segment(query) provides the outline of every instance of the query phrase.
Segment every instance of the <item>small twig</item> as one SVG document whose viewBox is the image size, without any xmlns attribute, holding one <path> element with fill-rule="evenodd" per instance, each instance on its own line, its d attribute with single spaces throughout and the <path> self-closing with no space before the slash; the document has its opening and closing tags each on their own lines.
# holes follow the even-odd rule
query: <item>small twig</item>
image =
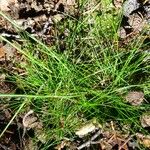
<svg viewBox="0 0 150 150">
<path fill-rule="evenodd" d="M 0 147 L 5 150 L 7 150 L 9 149 L 5 146 L 1 144 L 0 143 Z"/>
<path fill-rule="evenodd" d="M 116 132 L 114 126 L 113 121 L 111 121 L 111 127 L 113 131 L 113 134 L 108 141 L 109 144 L 116 136 Z"/>
<path fill-rule="evenodd" d="M 116 135 L 114 133 L 107 142 L 108 143 L 109 143 L 114 139 Z"/>
<path fill-rule="evenodd" d="M 97 143 L 92 140 L 95 140 L 101 133 L 100 129 L 98 132 L 95 132 L 97 133 L 93 135 L 90 140 L 84 143 L 78 147 L 76 148 L 79 150 L 84 149 L 82 148 L 88 147 L 92 144 L 96 144 Z"/>
<path fill-rule="evenodd" d="M 18 35 L 5 33 L 0 33 L 1 36 L 6 37 L 12 37 L 10 38 L 20 39 L 20 36 Z"/>
<path fill-rule="evenodd" d="M 134 135 L 131 135 L 119 148 L 118 150 L 120 150 L 130 141 L 133 136 Z"/>
<path fill-rule="evenodd" d="M 95 140 L 101 133 L 100 129 L 98 132 L 91 137 L 91 141 Z"/>
</svg>

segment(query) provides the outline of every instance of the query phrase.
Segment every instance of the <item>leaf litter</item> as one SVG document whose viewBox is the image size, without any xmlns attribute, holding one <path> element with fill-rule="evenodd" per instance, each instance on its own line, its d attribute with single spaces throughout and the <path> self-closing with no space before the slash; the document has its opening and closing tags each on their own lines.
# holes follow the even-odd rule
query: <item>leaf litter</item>
<svg viewBox="0 0 150 150">
<path fill-rule="evenodd" d="M 4 150 L 8 149 L 15 150 L 22 150 L 23 148 L 22 141 L 20 137 L 20 132 L 21 134 L 22 130 L 19 125 L 19 123 L 16 118 L 16 120 L 13 121 L 8 128 L 5 133 L 1 138 L 0 136 L 0 149 Z M 1 104 L 0 105 L 0 132 L 2 132 L 2 131 L 8 123 L 10 119 L 11 119 L 13 114 L 11 110 L 9 109 L 7 105 Z"/>
<path fill-rule="evenodd" d="M 35 0 L 31 1 L 30 0 L 26 0 L 24 1 L 17 1 L 7 13 L 14 19 L 16 23 L 20 26 L 26 31 L 35 36 L 42 37 L 43 41 L 54 36 L 52 34 L 51 36 L 51 31 L 54 25 L 54 23 L 59 22 L 68 15 L 74 15 L 77 13 L 76 10 L 76 2 L 73 0 L 66 0 L 54 1 L 50 1 L 46 0 L 39 2 Z M 8 37 L 14 36 L 17 40 L 18 36 L 17 33 L 15 31 L 11 25 L 12 24 L 4 25 L 8 22 L 2 19 L 1 17 L 1 19 L 4 22 L 2 27 L 1 28 L 0 32 L 3 36 Z"/>
<path fill-rule="evenodd" d="M 141 105 L 144 100 L 144 93 L 140 91 L 131 91 L 133 92 L 129 92 L 126 96 L 125 98 L 127 102 L 128 102 L 132 105 L 136 106 Z"/>
<path fill-rule="evenodd" d="M 61 144 L 56 146 L 55 149 L 60 150 L 64 150 L 65 148 L 71 150 L 80 150 L 84 149 L 97 150 L 97 149 L 104 150 L 111 150 L 115 149 L 120 150 L 129 150 L 133 149 L 134 150 L 135 148 L 137 149 L 139 148 L 139 144 L 136 142 L 134 142 L 135 135 L 132 135 L 125 133 L 119 129 L 117 124 L 114 122 L 108 122 L 110 123 L 106 123 L 105 126 L 97 128 L 94 129 L 94 123 L 92 126 L 92 123 L 87 124 L 80 129 L 78 130 L 83 132 L 83 129 L 85 126 L 86 130 L 84 137 L 82 132 L 82 137 L 78 137 L 81 135 L 79 134 L 74 140 L 64 139 Z M 89 126 L 89 132 L 91 132 L 91 133 L 87 135 L 87 132 Z M 92 129 L 91 131 L 91 127 L 93 127 Z"/>
<path fill-rule="evenodd" d="M 35 137 L 43 143 L 47 142 L 46 141 L 46 132 L 45 134 L 43 130 L 43 126 L 42 122 L 40 122 L 38 118 L 34 112 L 35 111 L 31 110 L 25 114 L 22 120 L 23 128 L 24 126 L 24 131 L 22 137 L 26 136 L 25 135 L 27 130 L 34 129 L 35 135 Z"/>
<path fill-rule="evenodd" d="M 146 127 L 150 127 L 150 112 L 147 112 L 143 114 L 142 115 L 140 119 L 141 122 L 141 126 L 145 128 Z"/>
<path fill-rule="evenodd" d="M 129 0 L 128 0 L 124 2 L 122 7 L 123 11 L 123 18 L 122 20 L 120 30 L 119 28 L 118 33 L 121 39 L 121 44 L 125 43 L 124 44 L 126 45 L 131 41 L 134 39 L 136 39 L 140 33 L 148 27 L 147 31 L 145 36 L 149 36 L 149 31 L 148 33 L 149 27 L 149 19 L 150 11 L 149 6 L 150 8 L 150 2 L 148 1 Z"/>
</svg>

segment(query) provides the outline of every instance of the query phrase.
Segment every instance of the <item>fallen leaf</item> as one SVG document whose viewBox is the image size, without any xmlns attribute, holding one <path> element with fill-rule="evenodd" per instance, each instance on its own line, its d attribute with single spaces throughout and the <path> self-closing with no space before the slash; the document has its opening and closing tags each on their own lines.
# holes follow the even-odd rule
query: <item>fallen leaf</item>
<svg viewBox="0 0 150 150">
<path fill-rule="evenodd" d="M 6 56 L 6 60 L 11 60 L 9 59 L 13 58 L 15 51 L 15 50 L 11 45 L 7 44 L 3 46 L 5 49 Z"/>
<path fill-rule="evenodd" d="M 130 14 L 134 11 L 140 7 L 140 2 L 139 4 L 137 0 L 128 0 L 124 2 L 123 7 L 123 15 L 127 17 L 129 17 Z"/>
<path fill-rule="evenodd" d="M 1 82 L 5 80 L 6 76 L 5 74 L 0 74 L 0 80 Z"/>
<path fill-rule="evenodd" d="M 144 113 L 141 117 L 140 119 L 142 127 L 146 128 L 144 127 L 150 127 L 150 113 L 146 112 L 148 113 Z"/>
<path fill-rule="evenodd" d="M 146 22 L 143 17 L 142 14 L 138 13 L 140 14 L 137 13 L 135 13 L 133 14 L 128 17 L 128 21 L 129 25 L 133 28 L 134 31 L 142 31 L 142 30 L 146 24 Z"/>
<path fill-rule="evenodd" d="M 127 34 L 126 36 L 126 32 L 124 28 L 122 27 L 121 26 L 118 32 L 119 37 L 122 38 L 126 38 Z"/>
<path fill-rule="evenodd" d="M 56 150 L 63 150 L 67 145 L 67 147 L 71 147 L 71 142 L 68 140 L 63 140 L 60 144 L 55 147 Z"/>
<path fill-rule="evenodd" d="M 92 123 L 90 123 L 86 125 L 79 129 L 75 134 L 79 136 L 81 138 L 85 136 L 89 133 L 93 132 L 98 128 Z"/>
<path fill-rule="evenodd" d="M 140 144 L 142 144 L 144 147 L 149 148 L 150 148 L 150 136 L 148 135 L 144 135 L 140 133 L 137 133 L 136 136 Z"/>
<path fill-rule="evenodd" d="M 0 0 L 0 10 L 3 11 L 9 11 L 11 9 L 8 8 L 9 4 L 10 3 L 6 0 Z"/>
<path fill-rule="evenodd" d="M 13 93 L 15 92 L 15 86 L 12 84 L 8 82 L 5 82 L 1 81 L 0 84 L 0 93 L 4 94 Z"/>
<path fill-rule="evenodd" d="M 123 0 L 113 0 L 113 5 L 117 8 L 121 8 L 123 4 Z"/>
<path fill-rule="evenodd" d="M 144 93 L 139 91 L 134 91 L 130 92 L 127 94 L 125 98 L 127 102 L 128 102 L 132 105 L 136 106 L 141 105 L 144 100 Z"/>
<path fill-rule="evenodd" d="M 62 14 L 57 14 L 55 15 L 54 15 L 52 19 L 54 22 L 55 23 L 57 23 L 61 21 L 64 17 Z"/>
<path fill-rule="evenodd" d="M 56 4 L 55 8 L 56 7 L 55 9 L 59 11 L 61 11 L 61 10 L 58 9 L 62 7 L 63 9 L 62 10 L 64 9 L 64 12 L 69 14 L 74 15 L 75 14 L 77 5 L 76 0 L 58 0 L 60 1 Z"/>
<path fill-rule="evenodd" d="M 41 124 L 42 123 L 38 122 L 38 119 L 35 115 L 33 110 L 30 110 L 28 113 L 27 112 L 23 118 L 23 119 L 22 123 L 23 121 L 23 126 L 26 128 L 30 128 L 28 129 L 33 128 L 42 128 Z"/>
<path fill-rule="evenodd" d="M 43 143 L 45 143 L 47 139 L 47 137 L 44 131 L 43 130 L 43 126 L 42 122 L 40 122 L 38 118 L 34 112 L 35 111 L 31 110 L 25 114 L 23 118 L 23 119 L 22 123 L 23 121 L 24 131 L 23 135 L 24 137 L 26 130 L 24 129 L 34 129 L 35 135 L 36 138 Z"/>
<path fill-rule="evenodd" d="M 2 11 L 6 11 L 4 12 L 11 10 L 9 8 L 10 4 L 14 3 L 12 4 L 14 4 L 18 1 L 16 0 L 0 0 L 0 10 Z"/>
<path fill-rule="evenodd" d="M 37 150 L 38 148 L 37 144 L 34 142 L 32 138 L 29 138 L 25 140 L 24 143 L 24 150 Z"/>
<path fill-rule="evenodd" d="M 2 46 L 0 49 L 0 60 L 5 57 L 5 50 Z"/>
<path fill-rule="evenodd" d="M 2 47 L 0 47 L 0 61 L 9 60 L 11 60 L 13 58 L 15 51 L 15 49 L 11 46 L 8 44 L 7 44 Z"/>
<path fill-rule="evenodd" d="M 113 146 L 106 141 L 102 140 L 100 143 L 101 149 L 104 150 L 112 150 Z"/>
</svg>

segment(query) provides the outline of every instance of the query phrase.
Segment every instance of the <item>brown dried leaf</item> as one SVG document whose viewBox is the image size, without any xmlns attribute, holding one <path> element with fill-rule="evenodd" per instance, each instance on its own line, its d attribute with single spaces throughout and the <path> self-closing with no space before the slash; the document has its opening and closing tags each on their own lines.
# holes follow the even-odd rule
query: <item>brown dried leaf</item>
<svg viewBox="0 0 150 150">
<path fill-rule="evenodd" d="M 22 123 L 23 121 L 23 126 L 26 128 L 30 128 L 28 129 L 33 128 L 42 128 L 41 124 L 42 123 L 38 122 L 38 119 L 35 115 L 33 110 L 30 110 L 28 113 L 27 112 L 23 118 L 23 119 Z"/>
<path fill-rule="evenodd" d="M 141 144 L 147 148 L 150 148 L 150 136 L 148 135 L 144 135 L 140 133 L 137 133 L 136 136 L 140 144 Z"/>
<path fill-rule="evenodd" d="M 4 94 L 8 93 L 6 94 L 10 93 L 14 93 L 15 92 L 15 88 L 13 84 L 6 82 L 1 81 L 0 84 L 0 93 Z"/>
<path fill-rule="evenodd" d="M 144 113 L 141 117 L 140 119 L 142 127 L 146 128 L 144 127 L 150 127 L 150 113 Z"/>
<path fill-rule="evenodd" d="M 127 102 L 128 102 L 132 105 L 136 106 L 141 105 L 144 100 L 144 93 L 143 92 L 133 91 L 131 92 L 129 92 L 126 96 L 125 98 Z"/>
<path fill-rule="evenodd" d="M 33 110 L 31 110 L 25 114 L 23 118 L 23 125 L 25 129 L 32 129 L 30 128 L 34 129 L 35 134 L 36 138 L 42 142 L 43 143 L 45 143 L 47 139 L 47 137 L 44 131 L 43 130 L 43 126 L 42 122 L 39 121 L 37 116 L 36 115 Z"/>
<path fill-rule="evenodd" d="M 12 115 L 9 109 L 4 109 L 3 111 L 7 120 L 10 120 L 12 116 Z"/>
<path fill-rule="evenodd" d="M 123 4 L 123 0 L 113 0 L 113 5 L 117 8 L 121 8 Z"/>
<path fill-rule="evenodd" d="M 69 147 L 71 146 L 71 142 L 68 140 L 63 140 L 60 144 L 55 147 L 56 150 L 63 150 L 66 146 Z"/>
<path fill-rule="evenodd" d="M 15 49 L 8 44 L 4 45 L 4 46 L 0 48 L 0 61 L 8 60 L 12 60 L 10 59 L 13 58 L 15 51 Z"/>
<path fill-rule="evenodd" d="M 104 140 L 100 142 L 101 149 L 104 150 L 112 150 L 113 146 L 106 141 L 105 142 Z"/>
<path fill-rule="evenodd" d="M 0 49 L 0 62 L 3 58 L 4 60 L 5 54 L 5 50 L 2 46 Z"/>
<path fill-rule="evenodd" d="M 14 57 L 15 49 L 11 46 L 8 44 L 7 44 L 4 46 L 6 55 L 6 59 L 9 60 Z"/>
<path fill-rule="evenodd" d="M 140 15 L 136 13 L 133 13 L 135 14 L 130 15 L 128 19 L 128 21 L 130 25 L 133 29 L 135 31 L 142 31 L 142 30 L 146 24 L 146 22 L 143 17 L 141 13 Z"/>
<path fill-rule="evenodd" d="M 37 144 L 32 140 L 34 139 L 29 138 L 25 140 L 24 143 L 24 148 L 23 146 L 24 150 L 37 150 L 38 148 Z"/>
<path fill-rule="evenodd" d="M 76 11 L 76 9 L 77 5 L 76 0 L 59 0 L 59 1 L 56 6 L 56 9 L 58 9 L 61 3 L 61 6 L 62 4 L 64 8 L 64 12 L 69 14 L 74 15 L 74 14 Z"/>
</svg>

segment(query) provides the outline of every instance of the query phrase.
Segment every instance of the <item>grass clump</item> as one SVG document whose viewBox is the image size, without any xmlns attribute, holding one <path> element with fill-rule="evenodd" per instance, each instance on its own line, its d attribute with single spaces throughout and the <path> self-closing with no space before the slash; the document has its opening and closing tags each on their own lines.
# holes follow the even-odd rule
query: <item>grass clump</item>
<svg viewBox="0 0 150 150">
<path fill-rule="evenodd" d="M 68 36 L 63 41 L 63 45 L 65 42 L 65 49 L 63 53 L 61 50 L 61 45 L 58 40 L 53 46 L 49 47 L 36 40 L 34 45 L 27 41 L 26 45 L 19 47 L 10 42 L 10 44 L 16 48 L 23 54 L 26 63 L 16 64 L 20 67 L 25 70 L 25 75 L 15 74 L 9 79 L 16 84 L 18 95 L 9 95 L 13 97 L 11 105 L 16 111 L 23 103 L 24 105 L 21 111 L 26 111 L 29 107 L 39 114 L 40 118 L 44 125 L 44 129 L 47 133 L 49 141 L 48 145 L 54 140 L 56 142 L 61 140 L 65 137 L 73 137 L 76 130 L 82 124 L 96 117 L 102 124 L 108 121 L 114 120 L 121 124 L 126 123 L 134 125 L 133 132 L 140 129 L 139 118 L 142 112 L 146 112 L 150 108 L 147 104 L 138 107 L 132 106 L 125 102 L 124 95 L 128 92 L 134 90 L 139 90 L 144 92 L 146 98 L 148 98 L 149 90 L 149 83 L 148 76 L 149 68 L 146 62 L 143 61 L 146 55 L 140 51 L 141 44 L 135 43 L 129 43 L 128 47 L 124 50 L 113 43 L 117 42 L 117 31 L 119 24 L 118 20 L 121 19 L 121 16 L 113 16 L 113 14 L 104 13 L 101 15 L 97 14 L 91 17 L 94 19 L 94 24 L 89 24 L 88 21 L 91 14 L 81 17 L 77 20 L 70 18 L 60 23 L 60 31 L 63 33 L 66 27 L 70 31 Z"/>
</svg>

